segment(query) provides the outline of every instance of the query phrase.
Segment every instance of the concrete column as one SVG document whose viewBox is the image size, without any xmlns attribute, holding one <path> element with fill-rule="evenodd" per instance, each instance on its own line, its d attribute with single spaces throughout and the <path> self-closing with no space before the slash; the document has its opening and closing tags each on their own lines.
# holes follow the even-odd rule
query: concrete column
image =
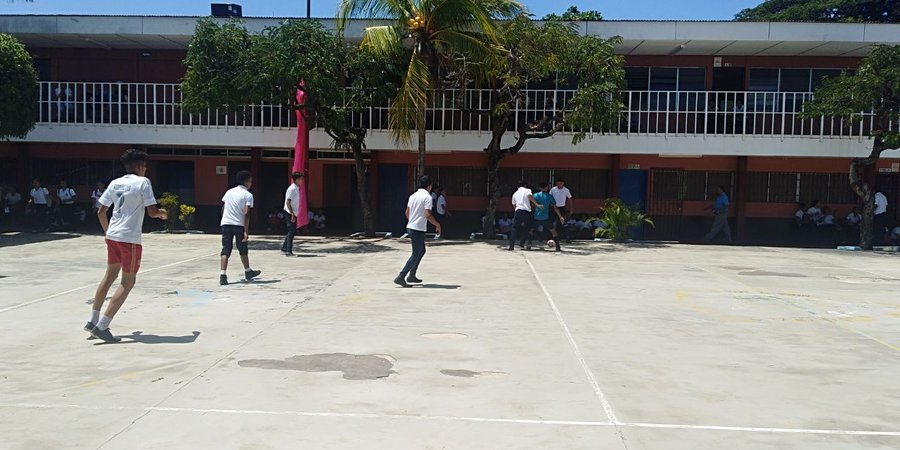
<svg viewBox="0 0 900 450">
<path fill-rule="evenodd" d="M 255 198 L 255 206 L 252 210 L 251 219 L 251 229 L 264 229 L 266 222 L 266 212 L 260 207 L 259 199 L 266 195 L 272 195 L 272 193 L 262 192 L 261 187 L 261 168 L 262 148 L 250 148 L 250 170 L 254 183 L 253 191 Z"/>
<path fill-rule="evenodd" d="M 736 235 L 738 239 L 744 239 L 746 234 L 746 212 L 748 177 L 747 169 L 748 165 L 748 156 L 737 156 L 735 187 L 735 197 L 734 201 L 736 212 Z"/>
<path fill-rule="evenodd" d="M 610 160 L 610 164 L 608 182 L 608 193 L 609 197 L 619 197 L 619 189 L 620 181 L 619 183 L 620 167 L 620 154 L 612 154 Z"/>
</svg>

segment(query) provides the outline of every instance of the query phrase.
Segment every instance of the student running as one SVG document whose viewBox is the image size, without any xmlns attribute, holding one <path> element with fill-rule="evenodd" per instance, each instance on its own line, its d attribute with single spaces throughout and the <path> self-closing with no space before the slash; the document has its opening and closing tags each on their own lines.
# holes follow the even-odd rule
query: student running
<svg viewBox="0 0 900 450">
<path fill-rule="evenodd" d="M 253 195 L 249 191 L 252 184 L 252 175 L 247 171 L 239 171 L 236 176 L 237 185 L 226 192 L 222 199 L 223 203 L 222 218 L 220 223 L 222 230 L 222 248 L 220 262 L 220 285 L 227 285 L 227 266 L 234 246 L 237 246 L 241 261 L 244 268 L 245 279 L 249 281 L 260 275 L 261 271 L 251 269 L 249 259 L 248 242 L 249 238 L 250 212 L 254 203 Z"/>
</svg>

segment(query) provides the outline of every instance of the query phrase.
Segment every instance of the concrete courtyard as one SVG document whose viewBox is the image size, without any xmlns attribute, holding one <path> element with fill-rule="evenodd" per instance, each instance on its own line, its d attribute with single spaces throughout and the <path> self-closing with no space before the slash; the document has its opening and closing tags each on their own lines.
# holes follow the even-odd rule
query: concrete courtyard
<svg viewBox="0 0 900 450">
<path fill-rule="evenodd" d="M 541 250 L 508 252 L 488 243 L 432 241 L 419 273 L 426 285 L 405 290 L 390 283 L 408 254 L 407 241 L 298 238 L 296 259 L 281 256 L 278 238 L 252 237 L 251 262 L 264 273 L 257 282 L 239 283 L 240 263 L 233 259 L 229 286 L 218 286 L 218 236 L 145 235 L 144 261 L 136 288 L 110 328 L 125 339 L 119 344 L 99 344 L 80 329 L 90 315 L 89 301 L 105 267 L 105 248 L 100 236 L 0 236 L 0 448 L 27 449 L 199 449 L 631 449 L 689 450 L 712 449 L 898 449 L 900 438 L 900 255 L 817 250 L 667 245 L 573 244 L 559 254 Z"/>
</svg>

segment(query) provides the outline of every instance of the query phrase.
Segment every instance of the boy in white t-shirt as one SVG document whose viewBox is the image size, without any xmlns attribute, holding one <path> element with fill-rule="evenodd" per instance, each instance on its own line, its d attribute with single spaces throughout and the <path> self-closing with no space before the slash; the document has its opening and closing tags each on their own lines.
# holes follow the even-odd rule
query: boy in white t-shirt
<svg viewBox="0 0 900 450">
<path fill-rule="evenodd" d="M 157 208 L 150 180 L 145 178 L 147 153 L 129 148 L 120 158 L 126 169 L 127 175 L 112 181 L 99 200 L 101 206 L 97 212 L 98 218 L 106 236 L 107 254 L 107 270 L 95 293 L 92 308 L 92 314 L 84 329 L 94 336 L 107 342 L 120 342 L 120 338 L 114 337 L 109 329 L 110 322 L 121 307 L 134 286 L 142 255 L 141 236 L 145 210 L 150 217 L 164 220 L 168 217 L 166 210 Z M 122 271 L 122 276 L 120 285 L 114 294 L 102 318 L 100 312 L 110 287 Z M 113 206 L 112 221 L 107 220 L 107 212 Z"/>
<path fill-rule="evenodd" d="M 412 246 L 412 253 L 399 274 L 392 282 L 404 288 L 410 287 L 409 283 L 420 283 L 423 281 L 417 278 L 417 269 L 426 252 L 425 237 L 428 222 L 435 226 L 436 231 L 439 235 L 442 230 L 441 225 L 434 217 L 432 213 L 433 203 L 433 198 L 431 194 L 433 184 L 430 177 L 425 175 L 418 180 L 418 190 L 409 197 L 406 210 L 406 216 L 408 220 L 407 233 L 410 238 Z"/>
<path fill-rule="evenodd" d="M 236 174 L 237 185 L 226 192 L 222 199 L 223 203 L 222 218 L 220 223 L 222 230 L 222 248 L 220 260 L 220 285 L 227 285 L 227 265 L 234 246 L 237 246 L 242 264 L 245 272 L 245 280 L 249 281 L 260 275 L 262 271 L 250 269 L 248 243 L 249 238 L 250 212 L 254 204 L 253 194 L 248 191 L 252 184 L 252 177 L 249 171 L 241 171 Z"/>
</svg>

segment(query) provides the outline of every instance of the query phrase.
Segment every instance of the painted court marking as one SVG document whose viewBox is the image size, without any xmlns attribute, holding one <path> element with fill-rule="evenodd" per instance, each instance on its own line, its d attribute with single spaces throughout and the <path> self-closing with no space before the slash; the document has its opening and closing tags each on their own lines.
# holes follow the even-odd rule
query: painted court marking
<svg viewBox="0 0 900 450">
<path fill-rule="evenodd" d="M 0 308 L 0 313 L 6 312 L 48 300 L 74 292 L 91 287 L 96 287 L 99 282 L 99 279 L 97 282 L 85 285 L 36 299 L 15 305 L 3 308 Z M 156 267 L 140 271 L 142 273 L 146 273 L 167 268 L 170 267 L 205 258 L 217 255 L 218 253 L 211 254 L 195 257 Z"/>
<path fill-rule="evenodd" d="M 766 427 L 747 427 L 704 425 L 646 423 L 640 422 L 613 422 L 501 418 L 400 414 L 356 413 L 258 410 L 215 409 L 152 406 L 148 407 L 100 406 L 86 406 L 70 404 L 60 404 L 0 403 L 0 408 L 29 409 L 73 409 L 97 411 L 132 411 L 145 413 L 160 412 L 210 414 L 259 415 L 313 417 L 371 419 L 390 419 L 436 421 L 454 421 L 488 423 L 528 424 L 533 425 L 568 426 L 609 427 L 675 429 L 738 432 L 838 435 L 853 436 L 875 436 L 900 437 L 900 431 L 854 430 L 832 429 L 809 429 Z"/>
<path fill-rule="evenodd" d="M 589 368 L 585 358 L 563 318 L 553 299 L 529 259 L 525 255 L 525 260 L 537 282 L 544 294 L 558 322 L 562 328 L 566 337 L 590 383 L 596 395 L 599 399 L 608 418 L 611 424 L 615 424 L 617 421 L 615 414 L 608 400 L 602 391 L 597 380 Z"/>
</svg>

